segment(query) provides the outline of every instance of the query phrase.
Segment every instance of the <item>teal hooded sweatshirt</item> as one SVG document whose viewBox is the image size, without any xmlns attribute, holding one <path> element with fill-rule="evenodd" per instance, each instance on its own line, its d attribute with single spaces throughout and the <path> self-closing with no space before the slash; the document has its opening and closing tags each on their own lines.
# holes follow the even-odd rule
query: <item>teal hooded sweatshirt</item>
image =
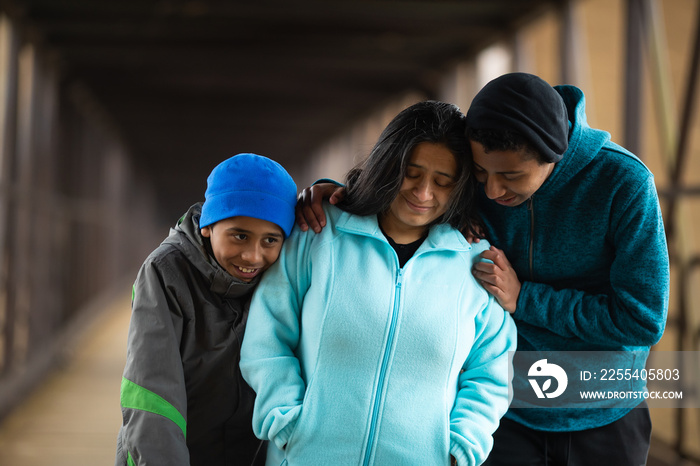
<svg viewBox="0 0 700 466">
<path fill-rule="evenodd" d="M 556 86 L 556 90 L 563 98 L 568 110 L 570 128 L 568 148 L 546 181 L 527 202 L 515 207 L 506 207 L 489 200 L 481 188 L 478 200 L 487 235 L 492 244 L 504 251 L 523 285 L 513 315 L 518 331 L 518 351 L 577 351 L 633 352 L 636 358 L 635 367 L 643 367 L 649 348 L 661 339 L 667 315 L 669 291 L 669 262 L 661 212 L 652 173 L 636 156 L 611 141 L 609 133 L 589 127 L 586 120 L 584 94 L 574 86 Z M 505 416 L 531 428 L 548 431 L 576 431 L 606 425 L 624 416 L 633 407 L 592 409 L 584 408 L 511 408 Z M 627 388 L 633 390 L 644 390 L 644 380 L 638 379 Z M 516 372 L 514 385 L 530 387 Z"/>
<path fill-rule="evenodd" d="M 254 432 L 261 438 L 270 440 L 267 465 L 448 465 L 452 455 L 461 466 L 482 464 L 492 446 L 492 435 L 509 403 L 510 355 L 515 349 L 515 324 L 509 316 L 468 272 L 488 243 L 470 246 L 460 232 L 445 224 L 435 225 L 411 259 L 400 269 L 397 254 L 379 229 L 376 216 L 355 216 L 326 204 L 327 225 L 319 235 L 296 228 L 285 243 L 279 260 L 267 271 L 254 295 L 241 351 L 241 372 L 257 394 L 253 417 Z"/>
</svg>

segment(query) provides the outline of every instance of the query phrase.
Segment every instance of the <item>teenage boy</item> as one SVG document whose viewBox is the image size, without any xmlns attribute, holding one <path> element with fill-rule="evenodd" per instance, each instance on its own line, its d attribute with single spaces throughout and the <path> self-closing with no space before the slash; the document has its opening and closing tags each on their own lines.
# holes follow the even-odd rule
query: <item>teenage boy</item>
<svg viewBox="0 0 700 466">
<path fill-rule="evenodd" d="M 170 234 L 146 260 L 140 270 L 133 288 L 131 320 L 128 339 L 127 360 L 121 387 L 122 426 L 119 432 L 115 465 L 119 466 L 144 464 L 222 466 L 264 464 L 265 448 L 252 432 L 252 414 L 255 394 L 241 377 L 239 366 L 240 347 L 247 319 L 249 299 L 261 276 L 278 258 L 283 242 L 293 228 L 297 189 L 292 177 L 276 162 L 256 154 L 238 154 L 219 164 L 208 177 L 204 203 L 194 204 L 171 230 Z"/>
<path fill-rule="evenodd" d="M 473 273 L 515 319 L 518 330 L 518 351 L 569 351 L 632 352 L 643 360 L 651 346 L 658 342 L 665 328 L 669 291 L 669 264 L 663 221 L 652 173 L 635 155 L 611 141 L 610 134 L 587 125 L 584 92 L 571 85 L 552 87 L 536 75 L 511 72 L 490 82 L 476 95 L 467 113 L 468 136 L 472 147 L 476 176 L 482 186 L 479 204 L 488 239 L 496 246 L 482 255 L 494 263 L 478 263 Z M 487 465 L 556 464 L 638 466 L 646 463 L 652 428 L 646 401 L 634 409 L 634 405 L 606 408 L 510 408 L 494 436 L 495 444 Z M 635 389 L 644 390 L 642 380 Z"/>
</svg>

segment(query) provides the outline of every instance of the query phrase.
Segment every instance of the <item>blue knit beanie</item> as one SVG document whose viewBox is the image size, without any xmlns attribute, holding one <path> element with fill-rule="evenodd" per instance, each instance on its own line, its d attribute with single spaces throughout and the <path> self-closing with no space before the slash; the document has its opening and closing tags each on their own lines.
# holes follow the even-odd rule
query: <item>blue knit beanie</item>
<svg viewBox="0 0 700 466">
<path fill-rule="evenodd" d="M 512 131 L 526 138 L 543 157 L 547 161 L 553 163 L 560 161 L 568 146 L 568 133 L 569 129 L 568 114 L 564 101 L 557 91 L 544 80 L 532 74 L 516 72 L 503 75 L 487 83 L 475 96 L 466 115 L 467 126 L 476 129 L 499 129 Z"/>
<path fill-rule="evenodd" d="M 280 164 L 268 158 L 250 153 L 242 153 L 227 159 L 214 168 L 207 180 L 207 187 L 199 224 L 201 229 L 221 220 L 237 216 L 253 217 L 271 222 L 279 226 L 288 238 L 295 221 L 295 207 L 297 199 L 297 187 L 292 178 Z"/>
</svg>

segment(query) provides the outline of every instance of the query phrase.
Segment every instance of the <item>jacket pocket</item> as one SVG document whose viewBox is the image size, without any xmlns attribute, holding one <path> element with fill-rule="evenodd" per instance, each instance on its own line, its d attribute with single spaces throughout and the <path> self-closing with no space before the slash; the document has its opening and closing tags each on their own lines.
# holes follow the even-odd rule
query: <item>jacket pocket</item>
<svg viewBox="0 0 700 466">
<path fill-rule="evenodd" d="M 302 403 L 301 409 L 299 415 L 295 421 L 286 444 L 284 448 L 285 462 L 282 464 L 286 464 L 288 463 L 287 459 L 291 450 L 293 449 L 297 436 L 298 438 L 299 427 L 301 423 L 304 416 L 305 409 Z"/>
</svg>

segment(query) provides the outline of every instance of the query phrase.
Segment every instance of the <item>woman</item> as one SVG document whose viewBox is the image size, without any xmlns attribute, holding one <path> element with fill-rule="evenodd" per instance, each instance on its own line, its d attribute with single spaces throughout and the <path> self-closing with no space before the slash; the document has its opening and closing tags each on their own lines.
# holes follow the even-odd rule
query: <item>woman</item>
<svg viewBox="0 0 700 466">
<path fill-rule="evenodd" d="M 485 240 L 470 246 L 459 231 L 472 229 L 473 188 L 463 115 L 456 106 L 428 100 L 405 109 L 386 127 L 366 161 L 347 176 L 347 193 L 340 207 L 325 205 L 327 225 L 319 235 L 294 229 L 277 263 L 269 269 L 253 299 L 240 359 L 243 376 L 257 393 L 252 425 L 258 437 L 270 440 L 267 465 L 449 465 L 451 460 L 460 465 L 481 464 L 492 446 L 492 434 L 508 405 L 509 351 L 515 351 L 515 329 L 512 319 L 471 276 L 472 261 L 488 246 Z"/>
</svg>

